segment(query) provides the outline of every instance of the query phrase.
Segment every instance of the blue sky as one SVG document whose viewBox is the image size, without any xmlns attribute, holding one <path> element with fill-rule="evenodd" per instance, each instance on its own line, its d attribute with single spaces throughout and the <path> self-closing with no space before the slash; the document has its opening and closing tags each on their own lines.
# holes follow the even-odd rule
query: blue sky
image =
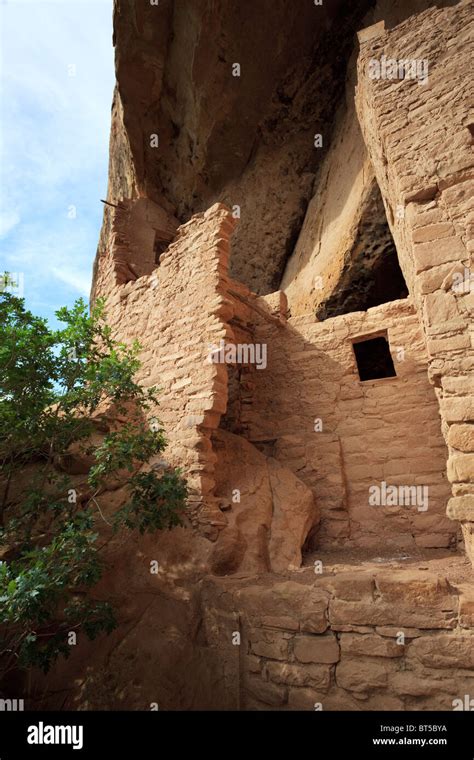
<svg viewBox="0 0 474 760">
<path fill-rule="evenodd" d="M 0 73 L 1 91 L 0 110 L 1 132 L 0 157 L 0 272 L 22 273 L 26 305 L 35 313 L 50 318 L 55 325 L 54 311 L 62 305 L 71 305 L 78 296 L 88 297 L 93 263 L 104 206 L 99 199 L 106 198 L 110 113 L 114 81 L 112 34 L 112 0 L 0 0 L 2 61 Z"/>
</svg>

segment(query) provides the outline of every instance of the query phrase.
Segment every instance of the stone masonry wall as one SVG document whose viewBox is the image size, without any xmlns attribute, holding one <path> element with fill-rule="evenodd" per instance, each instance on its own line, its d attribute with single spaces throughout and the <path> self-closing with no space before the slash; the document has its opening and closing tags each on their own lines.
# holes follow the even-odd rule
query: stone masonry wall
<svg viewBox="0 0 474 760">
<path fill-rule="evenodd" d="M 207 534 L 214 540 L 229 521 L 216 495 L 214 471 L 217 459 L 211 438 L 228 409 L 228 366 L 206 363 L 210 345 L 224 338 L 234 342 L 249 341 L 268 344 L 269 366 L 261 372 L 251 367 L 237 368 L 238 380 L 232 375 L 231 419 L 224 420 L 224 426 L 258 446 L 263 453 L 288 468 L 311 489 L 324 515 L 318 538 L 322 546 L 350 544 L 371 549 L 381 546 L 395 550 L 452 546 L 457 529 L 446 520 L 445 448 L 439 433 L 437 407 L 426 378 L 427 361 L 417 315 L 410 303 L 396 302 L 319 324 L 311 316 L 294 318 L 285 327 L 281 303 L 272 322 L 272 297 L 258 300 L 249 290 L 228 278 L 229 236 L 234 222 L 224 207 L 216 206 L 182 226 L 174 243 L 160 256 L 158 267 L 152 257 L 155 232 L 163 245 L 173 237 L 176 220 L 145 198 L 120 202 L 113 215 L 109 243 L 98 263 L 97 294 L 109 296 L 109 314 L 121 339 L 142 339 L 142 382 L 163 387 L 159 415 L 169 436 L 169 462 L 183 467 L 190 478 L 192 500 Z M 461 219 L 468 206 L 471 131 L 465 123 L 464 79 L 452 81 L 449 94 L 454 93 L 455 117 L 448 122 L 456 149 L 456 165 L 450 161 L 449 144 L 441 135 L 442 103 L 447 102 L 450 61 L 439 71 L 446 39 L 456 38 L 463 45 L 469 5 L 463 2 L 454 9 L 426 12 L 382 35 L 380 26 L 362 33 L 358 93 L 358 112 L 414 305 L 422 315 L 432 377 L 442 402 L 443 431 L 449 447 L 448 475 L 454 484 L 449 516 L 469 518 L 472 500 L 472 398 L 468 399 L 472 356 L 467 356 L 467 311 L 473 293 L 457 292 L 445 284 L 466 265 L 466 229 Z M 398 377 L 362 383 L 358 379 L 350 339 L 387 330 Z M 409 81 L 373 80 L 364 75 L 368 58 L 383 51 L 393 56 L 423 55 L 437 59 L 428 86 Z M 423 513 L 412 508 L 368 507 L 368 487 L 381 483 L 429 488 L 429 509 Z M 433 111 L 438 120 L 433 139 L 440 160 L 435 171 L 434 154 L 428 151 L 420 121 Z M 436 22 L 432 39 L 424 33 L 426 25 Z M 434 99 L 421 107 L 419 102 L 432 91 Z"/>
<path fill-rule="evenodd" d="M 462 522 L 467 551 L 474 561 L 474 399 L 472 331 L 474 303 L 473 268 L 474 173 L 472 104 L 474 100 L 474 84 L 472 78 L 472 48 L 474 17 L 472 0 L 463 0 L 454 7 L 440 10 L 434 8 L 411 18 L 388 32 L 382 24 L 363 32 L 358 67 L 357 109 L 363 133 L 382 193 L 404 275 L 423 321 L 429 364 L 429 375 L 436 388 L 441 410 L 443 432 L 449 448 L 448 473 L 453 493 L 447 515 Z M 368 71 L 371 60 L 380 60 L 382 55 L 394 60 L 427 61 L 429 79 L 422 85 L 415 79 L 370 78 Z"/>
<path fill-rule="evenodd" d="M 470 585 L 455 577 L 457 568 L 418 567 L 412 567 L 324 567 L 324 574 L 317 576 L 309 568 L 303 577 L 293 580 L 280 577 L 252 579 L 206 579 L 202 588 L 203 630 L 214 664 L 214 700 L 223 709 L 266 710 L 465 710 L 465 695 L 472 696 L 474 687 L 474 601 Z"/>
<path fill-rule="evenodd" d="M 427 356 L 418 318 L 410 301 L 401 300 L 360 312 L 344 315 L 320 323 L 312 316 L 290 318 L 285 329 L 261 320 L 255 330 L 255 341 L 268 344 L 268 367 L 264 370 L 255 370 L 244 381 L 250 389 L 240 420 L 249 439 L 292 469 L 312 490 L 322 514 L 321 527 L 317 537 L 317 547 L 354 546 L 383 551 L 412 550 L 416 547 L 447 547 L 455 541 L 456 527 L 444 514 L 450 491 L 445 472 L 446 449 L 439 427 L 439 414 L 436 398 L 427 378 Z M 353 339 L 382 333 L 387 335 L 397 377 L 360 381 L 352 345 Z M 416 506 L 369 506 L 369 488 L 384 481 L 390 485 L 427 486 L 429 503 L 427 511 L 418 511 Z"/>
<path fill-rule="evenodd" d="M 230 280 L 228 275 L 229 237 L 235 223 L 229 211 L 217 204 L 180 227 L 176 239 L 159 257 L 158 265 L 148 261 L 152 273 L 123 283 L 119 279 L 126 274 L 121 264 L 139 259 L 140 245 L 147 246 L 151 211 L 160 224 L 160 210 L 153 204 L 148 216 L 142 212 L 146 205 L 139 201 L 119 204 L 109 246 L 99 263 L 97 275 L 98 294 L 107 296 L 108 321 L 117 337 L 129 344 L 138 338 L 141 344 L 139 381 L 146 387 L 159 387 L 159 407 L 149 416 L 163 423 L 167 438 L 166 463 L 182 468 L 190 489 L 190 516 L 195 527 L 217 545 L 208 547 L 210 566 L 218 573 L 283 569 L 301 564 L 301 550 L 309 531 L 317 524 L 319 515 L 311 490 L 282 462 L 270 461 L 247 441 L 224 431 L 216 435 L 222 415 L 226 412 L 228 391 L 228 363 L 210 361 L 222 342 L 234 344 L 247 343 L 253 332 L 256 318 L 264 318 L 273 323 L 279 319 L 244 286 Z M 242 500 L 232 506 L 227 492 L 240 487 Z M 148 465 L 160 468 L 165 462 L 152 459 Z M 134 213 L 138 204 L 142 213 Z"/>
<path fill-rule="evenodd" d="M 124 240 L 113 236 L 109 255 L 96 279 L 107 296 L 107 308 L 112 326 L 123 341 L 142 341 L 140 380 L 146 386 L 160 386 L 158 417 L 163 423 L 170 443 L 165 456 L 171 465 L 183 467 L 191 488 L 191 518 L 212 541 L 219 539 L 211 554 L 211 566 L 221 574 L 244 569 L 258 571 L 298 564 L 308 530 L 312 531 L 311 545 L 327 548 L 343 545 L 392 552 L 453 546 L 458 527 L 444 516 L 450 490 L 445 477 L 446 448 L 440 432 L 436 398 L 428 382 L 426 353 L 418 318 L 410 301 L 399 301 L 318 323 L 312 315 L 285 320 L 286 300 L 282 292 L 259 298 L 228 277 L 229 236 L 234 223 L 228 211 L 217 205 L 180 228 L 175 242 L 163 253 L 153 273 L 119 285 L 116 281 L 116 246 Z M 360 382 L 351 340 L 386 332 L 398 377 Z M 253 366 L 233 367 L 208 361 L 211 346 L 225 339 L 232 344 L 249 343 L 266 345 L 268 365 L 260 370 Z M 415 504 L 369 506 L 369 488 L 383 484 L 428 490 L 428 510 L 420 511 Z M 310 489 L 323 520 L 312 508 L 304 488 Z M 234 489 L 241 491 L 241 503 L 232 503 Z M 283 521 L 279 521 L 276 503 L 284 504 Z M 219 426 L 229 431 L 216 437 Z M 232 379 L 228 401 L 228 375 Z M 294 494 L 289 502 L 285 488 Z M 281 468 L 272 475 L 276 462 Z"/>
<path fill-rule="evenodd" d="M 107 245 L 100 246 L 96 266 L 93 295 L 104 295 L 112 291 L 114 287 L 152 273 L 157 264 L 156 259 L 155 243 L 159 243 L 164 250 L 176 235 L 178 222 L 173 216 L 149 199 L 143 197 L 134 200 L 128 199 L 119 200 L 117 204 L 107 206 L 108 229 L 104 231 L 103 239 L 107 241 Z"/>
<path fill-rule="evenodd" d="M 235 223 L 227 209 L 218 203 L 178 228 L 171 209 L 141 196 L 122 131 L 114 169 L 116 184 L 128 196 L 107 207 L 95 274 L 95 296 L 106 296 L 109 323 L 119 340 L 142 342 L 140 383 L 160 389 L 160 404 L 155 411 L 167 434 L 166 462 L 151 460 L 150 467 L 181 466 L 190 485 L 190 526 L 152 535 L 116 534 L 103 544 L 107 568 L 99 590 L 120 612 L 119 626 L 109 638 L 80 642 L 66 662 L 61 661 L 35 686 L 36 704 L 54 709 L 146 709 L 157 701 L 160 709 L 385 710 L 462 709 L 474 696 L 474 598 L 470 562 L 453 551 L 461 521 L 468 551 L 474 557 L 474 417 L 470 331 L 473 303 L 471 271 L 474 172 L 472 154 L 473 119 L 466 114 L 472 84 L 468 59 L 473 3 L 462 0 L 456 7 L 420 13 L 386 33 L 382 26 L 361 33 L 357 110 L 367 155 L 350 157 L 355 186 L 345 222 L 349 240 L 365 188 L 374 170 L 411 298 L 320 322 L 303 311 L 315 305 L 310 298 L 295 296 L 298 315 L 288 319 L 286 298 L 280 291 L 261 298 L 228 277 L 230 238 Z M 352 341 L 386 333 L 398 376 L 361 382 L 357 370 Z M 426 58 L 430 63 L 429 82 L 373 80 L 367 76 L 367 61 L 384 54 L 398 58 Z M 414 506 L 369 506 L 369 487 L 381 484 L 429 487 L 429 509 L 423 513 Z M 208 352 L 222 341 L 266 345 L 267 365 L 260 370 L 248 362 L 210 363 Z M 319 232 L 310 222 L 301 293 L 311 282 Z M 357 126 L 347 121 L 342 129 L 343 145 L 362 146 Z M 107 516 L 123 502 L 125 486 L 105 494 Z M 336 185 L 326 216 L 344 206 Z M 343 175 L 344 156 L 331 168 L 333 178 Z M 326 239 L 339 251 L 336 224 Z M 159 573 L 150 574 L 150 561 L 159 561 Z M 267 192 L 267 183 L 258 177 L 259 193 Z"/>
<path fill-rule="evenodd" d="M 191 501 L 195 509 L 195 517 L 208 533 L 216 533 L 215 520 L 219 521 L 221 514 L 212 495 L 214 487 L 213 471 L 215 460 L 210 441 L 211 431 L 216 428 L 227 401 L 227 379 L 225 366 L 206 361 L 210 345 L 228 336 L 224 319 L 230 312 L 221 293 L 223 275 L 227 272 L 229 241 L 234 222 L 224 207 L 216 205 L 180 228 L 177 238 L 161 256 L 159 265 L 150 274 L 120 285 L 116 283 L 113 262 L 116 258 L 117 237 L 112 235 L 107 255 L 99 262 L 98 295 L 105 296 L 108 321 L 118 337 L 129 344 L 138 339 L 142 346 L 139 380 L 145 387 L 158 386 L 160 400 L 156 415 L 164 426 L 169 444 L 165 456 L 170 465 L 184 468 L 191 491 Z"/>
</svg>

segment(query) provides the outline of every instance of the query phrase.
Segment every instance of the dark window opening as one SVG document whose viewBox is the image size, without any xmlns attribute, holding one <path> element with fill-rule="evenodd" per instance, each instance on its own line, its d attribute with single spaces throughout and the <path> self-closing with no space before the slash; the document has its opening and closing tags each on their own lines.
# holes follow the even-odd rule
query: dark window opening
<svg viewBox="0 0 474 760">
<path fill-rule="evenodd" d="M 159 233 L 155 233 L 154 246 L 153 244 L 154 260 L 155 266 L 159 266 L 161 256 L 164 251 L 168 248 L 169 244 L 169 240 L 163 240 Z"/>
<path fill-rule="evenodd" d="M 395 245 L 386 216 L 383 202 L 378 185 L 374 183 L 374 187 L 367 201 L 359 226 L 357 238 L 351 251 L 347 254 L 342 273 L 332 294 L 320 304 L 315 315 L 320 321 L 343 314 L 358 311 L 363 311 L 390 301 L 407 298 L 408 290 L 399 262 Z"/>
<path fill-rule="evenodd" d="M 393 360 L 390 351 L 387 339 L 383 336 L 379 336 L 375 338 L 354 342 L 353 347 L 357 364 L 359 375 L 361 381 L 371 380 L 396 376 Z"/>
</svg>

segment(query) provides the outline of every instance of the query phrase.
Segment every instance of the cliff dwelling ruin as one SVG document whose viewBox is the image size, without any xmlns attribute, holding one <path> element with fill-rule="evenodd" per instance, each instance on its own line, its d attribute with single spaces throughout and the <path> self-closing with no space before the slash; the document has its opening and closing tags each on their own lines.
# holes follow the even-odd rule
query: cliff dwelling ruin
<svg viewBox="0 0 474 760">
<path fill-rule="evenodd" d="M 142 342 L 140 382 L 161 388 L 157 416 L 166 430 L 168 464 L 182 468 L 191 487 L 186 527 L 154 536 L 113 539 L 108 547 L 107 591 L 123 614 L 118 631 L 93 646 L 86 643 L 38 685 L 38 700 L 50 707 L 147 710 L 152 702 L 167 710 L 452 710 L 453 699 L 474 692 L 474 404 L 472 330 L 473 290 L 452 285 L 472 269 L 474 201 L 472 42 L 472 1 L 380 0 L 252 3 L 162 0 L 158 5 L 115 0 L 114 29 L 117 83 L 113 99 L 108 198 L 94 271 L 93 297 L 106 296 L 109 321 L 120 340 Z M 390 77 L 374 76 L 372 62 L 381 58 L 428 63 L 428 76 Z M 108 495 L 111 513 L 124 496 L 119 488 Z M 237 350 L 216 360 L 222 344 Z M 151 560 L 159 562 L 160 573 L 149 575 Z"/>
</svg>

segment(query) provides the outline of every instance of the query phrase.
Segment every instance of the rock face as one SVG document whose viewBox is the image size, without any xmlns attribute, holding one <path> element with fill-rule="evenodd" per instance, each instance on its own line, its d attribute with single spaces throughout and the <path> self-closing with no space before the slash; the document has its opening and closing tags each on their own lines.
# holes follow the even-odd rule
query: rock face
<svg viewBox="0 0 474 760">
<path fill-rule="evenodd" d="M 213 438 L 213 445 L 217 452 L 216 481 L 216 495 L 227 499 L 223 505 L 230 508 L 228 525 L 220 534 L 211 557 L 211 570 L 223 576 L 236 571 L 245 572 L 283 571 L 301 567 L 301 549 L 310 530 L 317 526 L 319 516 L 311 490 L 288 469 L 273 458 L 269 459 L 245 439 L 225 431 L 219 431 Z M 233 488 L 238 483 L 238 489 Z"/>
<path fill-rule="evenodd" d="M 112 117 L 109 193 L 94 274 L 94 295 L 106 296 L 111 329 L 125 342 L 138 338 L 143 345 L 140 382 L 161 387 L 160 406 L 155 411 L 168 435 L 167 461 L 184 469 L 191 492 L 188 528 L 126 542 L 119 536 L 107 542 L 106 553 L 112 569 L 99 590 L 122 610 L 122 627 L 91 650 L 85 645 L 49 677 L 47 706 L 56 707 L 59 684 L 70 683 L 66 704 L 71 707 L 190 709 L 450 709 L 473 688 L 474 599 L 471 568 L 463 552 L 474 561 L 474 406 L 470 333 L 472 318 L 473 123 L 468 111 L 472 89 L 469 62 L 473 7 L 467 0 L 428 9 L 430 2 L 323 3 L 273 1 L 250 4 L 188 0 L 151 5 L 115 0 L 116 86 Z M 395 62 L 396 78 L 379 74 L 387 60 Z M 120 502 L 120 488 L 107 495 L 111 512 Z M 159 561 L 159 576 L 150 579 L 151 559 Z M 94 676 L 82 671 L 87 657 Z"/>
<path fill-rule="evenodd" d="M 217 200 L 240 208 L 241 221 L 232 241 L 232 273 L 256 292 L 275 291 L 305 214 L 322 151 L 314 147 L 315 133 L 322 133 L 325 140 L 343 86 L 347 57 L 353 47 L 355 31 L 371 4 L 370 0 L 349 4 L 336 0 L 326 0 L 320 7 L 306 1 L 266 0 L 256 3 L 214 2 L 207 0 L 161 0 L 158 6 L 126 0 L 116 0 L 114 18 L 117 82 L 112 119 L 109 201 L 145 195 L 174 213 L 182 223 Z M 149 145 L 152 134 L 160 140 L 158 149 Z"/>
</svg>

